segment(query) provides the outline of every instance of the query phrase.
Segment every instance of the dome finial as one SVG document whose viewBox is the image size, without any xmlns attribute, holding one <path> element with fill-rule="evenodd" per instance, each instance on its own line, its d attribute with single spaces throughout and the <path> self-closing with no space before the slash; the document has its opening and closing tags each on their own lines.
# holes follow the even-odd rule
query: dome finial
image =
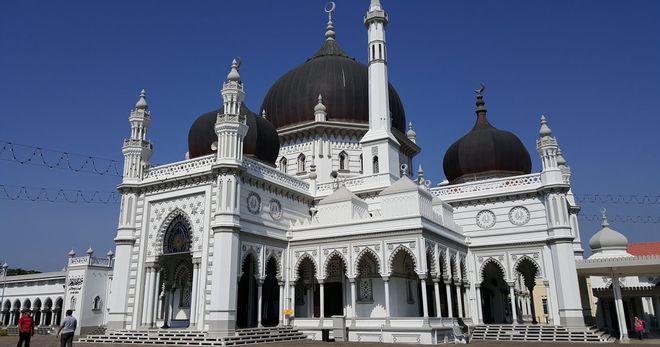
<svg viewBox="0 0 660 347">
<path fill-rule="evenodd" d="M 479 88 L 475 90 L 477 100 L 476 103 L 477 108 L 476 111 L 477 115 L 481 115 L 479 114 L 482 113 L 485 115 L 486 111 L 485 104 L 483 97 L 483 93 L 485 90 L 485 86 L 483 82 L 482 81 Z"/>
<path fill-rule="evenodd" d="M 138 101 L 135 106 L 137 110 L 138 109 L 142 109 L 145 110 L 149 107 L 148 106 L 146 99 L 146 93 L 144 89 L 142 89 L 140 93 L 140 96 Z"/>
<path fill-rule="evenodd" d="M 370 4 L 369 11 L 373 11 L 382 10 L 382 6 L 381 5 L 380 0 L 371 0 Z"/>
<path fill-rule="evenodd" d="M 608 227 L 609 225 L 606 213 L 607 212 L 605 208 L 601 208 L 600 213 L 601 211 L 602 218 L 602 222 L 601 224 L 603 228 Z"/>
<path fill-rule="evenodd" d="M 328 20 L 325 34 L 326 40 L 335 40 L 335 33 L 333 24 L 332 19 L 332 14 L 334 13 L 336 6 L 335 2 L 331 1 L 326 4 L 324 10 L 328 15 Z"/>
<path fill-rule="evenodd" d="M 567 166 L 567 163 L 564 157 L 563 156 L 561 149 L 558 149 L 557 152 L 557 162 L 558 166 Z"/>
<path fill-rule="evenodd" d="M 315 121 L 323 122 L 326 121 L 327 115 L 326 108 L 324 104 L 323 103 L 323 99 L 321 94 L 319 94 L 318 99 L 317 97 L 318 103 L 314 106 Z"/>
<path fill-rule="evenodd" d="M 413 129 L 413 125 L 412 122 L 409 122 L 408 127 L 408 131 L 406 132 L 406 136 L 414 143 L 416 143 L 416 133 Z"/>
<path fill-rule="evenodd" d="M 541 126 L 539 131 L 539 135 L 542 137 L 551 136 L 552 134 L 551 129 L 548 127 L 546 117 L 543 115 L 541 115 L 540 122 L 541 122 Z"/>
<path fill-rule="evenodd" d="M 227 76 L 227 80 L 236 82 L 240 82 L 240 76 L 238 70 L 242 62 L 241 58 L 235 58 L 237 59 L 233 59 L 230 72 Z"/>
</svg>

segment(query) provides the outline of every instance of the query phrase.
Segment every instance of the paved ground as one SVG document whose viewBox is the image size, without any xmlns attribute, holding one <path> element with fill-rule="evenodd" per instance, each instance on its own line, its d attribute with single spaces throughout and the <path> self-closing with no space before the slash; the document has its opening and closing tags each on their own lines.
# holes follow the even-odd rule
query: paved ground
<svg viewBox="0 0 660 347">
<path fill-rule="evenodd" d="M 297 341 L 293 342 L 288 342 L 265 344 L 260 346 L 275 347 L 283 347 L 287 346 L 300 347 L 390 347 L 408 347 L 412 345 L 408 344 L 392 344 L 370 343 L 345 343 L 310 341 Z M 558 346 L 581 347 L 590 347 L 603 346 L 602 344 L 588 343 L 552 343 L 530 342 L 515 342 L 505 341 L 501 342 L 489 341 L 475 341 L 469 344 L 474 347 L 492 347 L 503 346 L 521 347 L 526 346 L 551 347 Z M 35 336 L 32 340 L 31 347 L 60 347 L 55 336 Z M 75 343 L 74 346 L 79 347 L 102 347 L 155 346 L 153 345 L 103 344 L 89 344 Z M 15 347 L 18 340 L 18 336 L 9 336 L 5 337 L 0 337 L 0 347 Z M 644 340 L 641 344 L 636 340 L 632 340 L 627 346 L 633 347 L 638 346 L 647 346 L 650 344 L 660 345 L 660 340 L 655 339 L 651 340 Z"/>
</svg>

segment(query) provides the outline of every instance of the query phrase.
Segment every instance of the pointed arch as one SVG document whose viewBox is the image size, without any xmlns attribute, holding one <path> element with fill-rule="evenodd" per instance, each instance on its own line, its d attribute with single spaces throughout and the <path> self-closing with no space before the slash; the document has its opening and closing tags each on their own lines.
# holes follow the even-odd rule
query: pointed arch
<svg viewBox="0 0 660 347">
<path fill-rule="evenodd" d="M 372 160 L 373 174 L 378 174 L 379 172 L 379 160 L 377 155 L 375 156 L 373 156 Z"/>
<path fill-rule="evenodd" d="M 507 277 L 507 272 L 505 268 L 501 262 L 496 259 L 492 257 L 489 257 L 488 259 L 484 261 L 480 267 L 479 272 L 479 282 L 482 282 L 484 277 L 484 272 L 486 268 L 489 263 L 492 263 L 499 268 L 502 274 L 502 276 L 505 280 Z"/>
<path fill-rule="evenodd" d="M 330 262 L 333 258 L 338 257 L 342 261 L 345 274 L 347 277 L 349 274 L 349 269 L 348 262 L 344 255 L 340 252 L 336 250 L 333 250 L 333 251 L 329 253 L 327 257 L 325 258 L 322 271 L 322 275 L 323 279 L 327 278 L 328 272 L 328 266 Z"/>
<path fill-rule="evenodd" d="M 513 266 L 513 272 L 519 272 L 518 267 L 519 269 L 519 267 L 523 261 L 527 261 L 532 265 L 535 270 L 534 277 L 539 277 L 543 275 L 541 266 L 540 265 L 536 260 L 531 257 L 527 255 L 524 255 L 517 258 Z"/>
<path fill-rule="evenodd" d="M 299 277 L 299 274 L 300 266 L 303 262 L 307 258 L 311 263 L 314 269 L 313 271 L 315 277 L 318 277 L 319 269 L 318 264 L 313 256 L 311 256 L 308 252 L 304 252 L 298 259 L 296 262 L 294 267 L 293 276 L 292 280 L 297 281 Z"/>
<path fill-rule="evenodd" d="M 189 250 L 192 251 L 193 249 L 192 245 L 193 231 L 193 224 L 189 216 L 184 211 L 179 208 L 176 208 L 168 214 L 166 218 L 162 222 L 155 239 L 154 242 L 155 255 L 158 256 L 163 254 L 164 248 L 164 239 L 165 235 L 174 221 L 178 218 L 180 218 L 180 220 L 187 228 L 189 233 L 190 239 L 190 245 Z"/>
<path fill-rule="evenodd" d="M 261 264 L 259 260 L 259 254 L 251 247 L 242 255 L 241 259 L 239 273 L 239 279 L 245 272 L 245 268 L 248 257 L 252 257 L 253 271 L 255 275 L 261 276 Z"/>
<path fill-rule="evenodd" d="M 388 269 L 390 273 L 392 272 L 393 264 L 393 262 L 395 258 L 399 252 L 405 252 L 411 257 L 413 264 L 413 270 L 417 273 L 419 266 L 417 258 L 414 253 L 411 249 L 401 244 L 400 244 L 393 250 L 389 257 L 388 262 Z"/>
<path fill-rule="evenodd" d="M 282 268 L 281 259 L 274 254 L 274 252 L 273 252 L 268 256 L 266 258 L 264 264 L 268 264 L 271 259 L 273 259 L 276 265 L 276 277 L 278 280 L 282 280 Z"/>
<path fill-rule="evenodd" d="M 282 156 L 282 157 L 279 161 L 279 170 L 283 173 L 287 173 L 287 168 L 288 162 L 286 158 L 287 157 Z"/>
<path fill-rule="evenodd" d="M 302 173 L 306 172 L 306 157 L 302 152 L 297 158 L 297 171 L 298 173 Z"/>
<path fill-rule="evenodd" d="M 361 261 L 364 256 L 368 256 L 372 257 L 376 265 L 376 272 L 382 274 L 383 270 L 382 268 L 380 256 L 374 250 L 369 247 L 365 247 L 354 259 L 354 270 L 353 274 L 356 276 L 359 275 L 359 266 Z"/>
<path fill-rule="evenodd" d="M 22 307 L 21 307 L 23 311 L 30 310 L 32 305 L 31 304 L 31 300 L 28 298 L 23 301 L 23 303 Z"/>
<path fill-rule="evenodd" d="M 348 155 L 346 152 L 342 150 L 339 154 L 338 156 L 339 160 L 339 170 L 348 170 Z"/>
</svg>

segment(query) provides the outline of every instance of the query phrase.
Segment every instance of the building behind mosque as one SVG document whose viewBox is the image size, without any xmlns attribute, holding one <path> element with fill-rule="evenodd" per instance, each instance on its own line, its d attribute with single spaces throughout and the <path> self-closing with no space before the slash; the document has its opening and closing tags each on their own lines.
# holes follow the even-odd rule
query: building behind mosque
<svg viewBox="0 0 660 347">
<path fill-rule="evenodd" d="M 190 126 L 186 160 L 153 167 L 149 160 L 156 145 L 146 138 L 153 120 L 144 90 L 129 117 L 131 135 L 123 142 L 124 167 L 115 251 L 104 257 L 70 255 L 66 271 L 8 279 L 8 293 L 3 304 L 2 323 L 11 326 L 22 309 L 34 310 L 42 327 L 59 323 L 62 310 L 73 309 L 80 320 L 80 334 L 93 333 L 100 325 L 107 333 L 90 336 L 87 341 L 115 341 L 119 338 L 168 341 L 165 332 L 193 341 L 237 341 L 255 331 L 254 342 L 266 337 L 323 339 L 328 335 L 352 341 L 405 342 L 431 344 L 462 339 L 468 328 L 475 338 L 542 338 L 541 325 L 556 339 L 611 342 L 609 335 L 586 327 L 594 323 L 607 329 L 604 318 L 595 322 L 586 274 L 578 274 L 584 261 L 577 215 L 580 209 L 572 193 L 571 172 L 545 117 L 541 117 L 534 157 L 514 133 L 496 128 L 497 109 L 488 117 L 483 85 L 477 90 L 474 127 L 446 150 L 443 166 L 447 181 L 432 187 L 420 167 L 413 171 L 412 160 L 421 150 L 402 101 L 387 75 L 388 54 L 385 33 L 389 18 L 378 0 L 372 0 L 364 19 L 368 34 L 368 64 L 361 64 L 339 46 L 332 21 L 328 21 L 321 49 L 277 80 L 265 96 L 259 110 L 249 110 L 243 101 L 257 96 L 246 94 L 240 74 L 240 61 L 233 61 L 222 87 L 218 108 L 200 115 Z M 643 308 L 647 315 L 656 315 L 657 294 Z M 541 172 L 531 172 L 532 160 L 540 162 Z M 154 115 L 153 129 L 158 129 L 158 115 Z M 657 284 L 657 275 L 646 279 Z"/>
</svg>

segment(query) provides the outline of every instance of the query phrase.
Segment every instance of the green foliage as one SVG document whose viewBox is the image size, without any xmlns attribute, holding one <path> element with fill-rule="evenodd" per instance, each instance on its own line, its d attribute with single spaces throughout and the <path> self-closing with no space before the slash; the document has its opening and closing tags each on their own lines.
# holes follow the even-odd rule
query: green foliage
<svg viewBox="0 0 660 347">
<path fill-rule="evenodd" d="M 6 336 L 8 335 L 7 331 L 8 330 L 4 328 L 0 328 L 0 336 Z"/>
<path fill-rule="evenodd" d="M 7 271 L 7 276 L 21 275 L 32 274 L 41 273 L 40 271 L 32 270 L 27 270 L 20 268 L 8 268 Z"/>
</svg>

